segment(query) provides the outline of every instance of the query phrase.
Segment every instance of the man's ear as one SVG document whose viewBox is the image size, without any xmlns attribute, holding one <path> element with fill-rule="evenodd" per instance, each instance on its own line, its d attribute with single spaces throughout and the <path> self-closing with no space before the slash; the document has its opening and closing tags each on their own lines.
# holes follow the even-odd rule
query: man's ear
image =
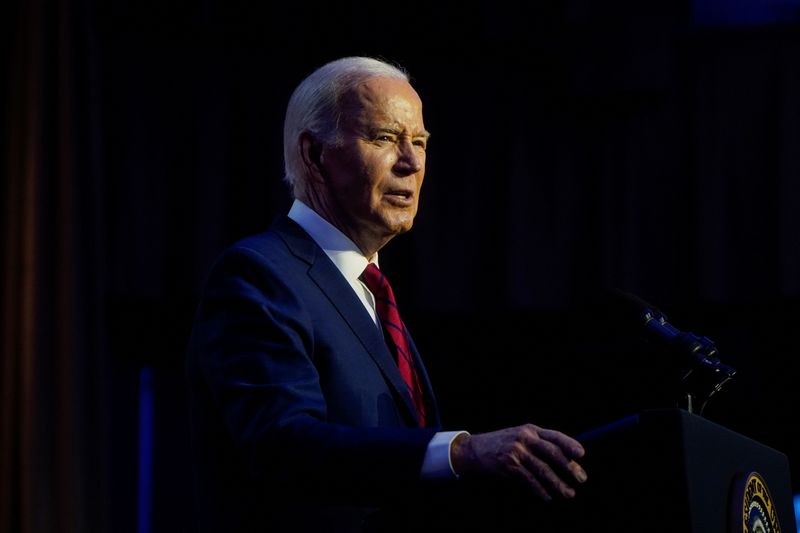
<svg viewBox="0 0 800 533">
<path fill-rule="evenodd" d="M 323 181 L 326 176 L 325 170 L 321 160 L 322 148 L 322 144 L 308 132 L 303 132 L 300 136 L 300 145 L 301 155 L 308 174 L 316 180 Z"/>
</svg>

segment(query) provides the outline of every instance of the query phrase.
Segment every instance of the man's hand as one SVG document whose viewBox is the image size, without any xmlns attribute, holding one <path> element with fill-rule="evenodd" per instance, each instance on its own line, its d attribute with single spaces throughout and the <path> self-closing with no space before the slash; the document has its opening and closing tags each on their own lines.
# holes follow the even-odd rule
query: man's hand
<svg viewBox="0 0 800 533">
<path fill-rule="evenodd" d="M 588 478 L 582 467 L 575 461 L 584 455 L 584 449 L 578 441 L 560 432 L 528 424 L 493 432 L 473 435 L 461 434 L 452 442 L 451 458 L 454 469 L 458 475 L 466 477 L 479 476 L 504 477 L 519 481 L 528 486 L 543 500 L 549 501 L 555 498 L 571 498 L 575 496 L 575 486 Z"/>
</svg>

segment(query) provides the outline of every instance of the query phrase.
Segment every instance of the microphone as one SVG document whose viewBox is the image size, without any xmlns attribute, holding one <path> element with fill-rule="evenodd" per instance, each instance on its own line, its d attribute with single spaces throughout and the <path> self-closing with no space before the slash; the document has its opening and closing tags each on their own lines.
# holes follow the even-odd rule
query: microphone
<svg viewBox="0 0 800 533">
<path fill-rule="evenodd" d="M 624 315 L 633 320 L 642 330 L 646 337 L 677 352 L 698 359 L 700 363 L 707 358 L 712 364 L 718 351 L 713 341 L 706 337 L 699 337 L 689 332 L 680 331 L 668 322 L 665 314 L 657 307 L 628 292 L 617 289 L 612 292 L 612 297 Z"/>
<path fill-rule="evenodd" d="M 682 379 L 687 407 L 691 413 L 692 397 L 701 396 L 705 402 L 736 374 L 736 369 L 721 363 L 715 343 L 706 337 L 700 337 L 690 332 L 681 331 L 668 322 L 666 315 L 655 306 L 630 293 L 615 288 L 611 293 L 612 305 L 648 339 L 664 347 L 682 358 L 685 367 Z"/>
</svg>

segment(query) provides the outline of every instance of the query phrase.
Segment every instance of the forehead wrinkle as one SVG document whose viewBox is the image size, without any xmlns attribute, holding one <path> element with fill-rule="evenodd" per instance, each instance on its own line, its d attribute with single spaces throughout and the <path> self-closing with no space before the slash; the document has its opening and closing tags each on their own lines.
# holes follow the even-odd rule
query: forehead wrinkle
<svg viewBox="0 0 800 533">
<path fill-rule="evenodd" d="M 422 125 L 421 102 L 417 93 L 408 83 L 402 82 L 408 87 L 408 92 L 394 91 L 387 93 L 373 87 L 372 83 L 382 78 L 378 77 L 364 80 L 342 96 L 341 103 L 341 109 L 350 113 L 344 113 L 344 122 L 349 122 L 351 127 L 368 130 L 372 132 L 381 130 L 396 133 L 408 132 L 414 138 L 424 137 L 426 140 L 430 135 Z M 420 130 L 414 130 L 416 123 L 420 123 Z M 408 121 L 406 126 L 404 119 Z"/>
</svg>

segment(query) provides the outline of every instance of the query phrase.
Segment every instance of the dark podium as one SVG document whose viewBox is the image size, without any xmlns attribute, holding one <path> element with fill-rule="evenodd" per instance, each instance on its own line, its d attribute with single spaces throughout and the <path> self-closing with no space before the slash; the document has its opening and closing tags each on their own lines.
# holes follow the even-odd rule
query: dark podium
<svg viewBox="0 0 800 533">
<path fill-rule="evenodd" d="M 788 459 L 784 454 L 685 410 L 676 408 L 645 411 L 578 436 L 588 452 L 583 462 L 591 478 L 575 500 L 553 508 L 552 524 L 548 525 L 547 531 L 582 532 L 587 531 L 696 533 L 773 532 L 792 533 L 796 530 Z"/>
</svg>

